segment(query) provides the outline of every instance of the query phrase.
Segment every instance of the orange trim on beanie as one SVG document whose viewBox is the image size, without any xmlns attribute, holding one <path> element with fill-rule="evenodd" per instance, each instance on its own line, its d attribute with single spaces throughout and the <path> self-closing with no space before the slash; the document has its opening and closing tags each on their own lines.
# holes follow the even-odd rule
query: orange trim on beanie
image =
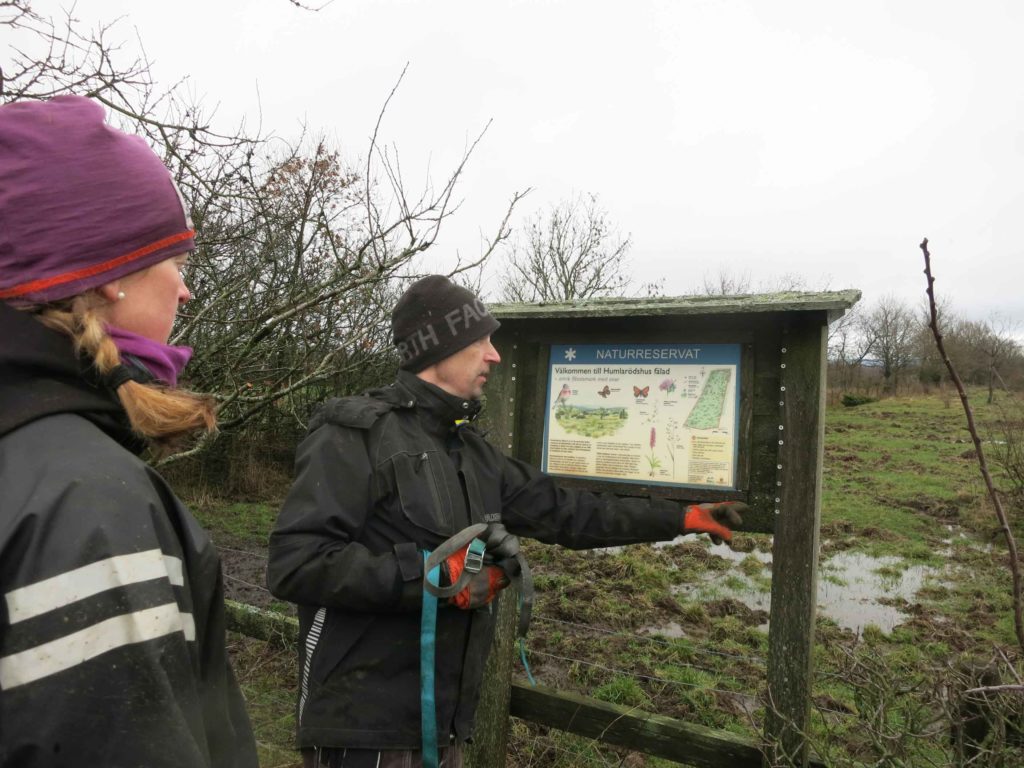
<svg viewBox="0 0 1024 768">
<path fill-rule="evenodd" d="M 46 278 L 42 278 L 8 288 L 0 290 L 0 299 L 14 298 L 30 293 L 46 289 L 54 286 L 96 275 L 146 256 L 164 248 L 195 237 L 195 231 L 191 229 L 169 236 L 129 253 L 101 263 Z"/>
</svg>

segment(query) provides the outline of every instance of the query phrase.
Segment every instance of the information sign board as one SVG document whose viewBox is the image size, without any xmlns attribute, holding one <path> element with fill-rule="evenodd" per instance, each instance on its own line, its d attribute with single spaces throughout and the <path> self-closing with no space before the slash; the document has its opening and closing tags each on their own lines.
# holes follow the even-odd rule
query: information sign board
<svg viewBox="0 0 1024 768">
<path fill-rule="evenodd" d="M 738 444 L 740 344 L 581 344 L 551 346 L 542 461 L 542 468 L 550 474 L 648 484 L 725 489 L 735 489 Z"/>
</svg>

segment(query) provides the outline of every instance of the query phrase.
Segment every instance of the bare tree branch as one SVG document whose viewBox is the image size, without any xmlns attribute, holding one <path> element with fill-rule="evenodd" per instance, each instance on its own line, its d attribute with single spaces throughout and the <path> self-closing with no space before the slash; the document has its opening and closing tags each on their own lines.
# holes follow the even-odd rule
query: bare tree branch
<svg viewBox="0 0 1024 768">
<path fill-rule="evenodd" d="M 934 280 L 931 270 L 930 256 L 927 237 L 919 244 L 924 257 L 930 312 L 930 327 L 940 355 L 947 368 L 959 394 L 975 449 L 980 469 L 1007 545 L 1009 557 L 1009 566 L 1012 578 L 1012 592 L 1014 608 L 1014 626 L 1019 646 L 1024 653 L 1024 603 L 1022 603 L 1022 578 L 1016 542 L 1000 497 L 997 492 L 986 462 L 983 444 L 979 435 L 966 391 L 954 365 L 946 353 L 943 341 L 943 336 L 938 327 L 934 290 Z"/>
</svg>

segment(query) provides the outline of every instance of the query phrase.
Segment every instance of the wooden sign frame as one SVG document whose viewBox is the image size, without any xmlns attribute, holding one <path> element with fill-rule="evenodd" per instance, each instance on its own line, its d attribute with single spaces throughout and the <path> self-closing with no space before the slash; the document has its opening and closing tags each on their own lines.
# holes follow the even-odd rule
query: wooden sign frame
<svg viewBox="0 0 1024 768">
<path fill-rule="evenodd" d="M 776 750 L 773 764 L 806 765 L 809 755 L 804 734 L 809 730 L 823 450 L 827 327 L 860 299 L 859 290 L 836 292 L 644 299 L 606 299 L 575 303 L 491 305 L 490 309 L 503 326 L 492 338 L 504 362 L 494 370 L 488 387 L 485 417 L 490 439 L 509 455 L 540 465 L 550 345 L 555 344 L 620 343 L 741 344 L 739 425 L 740 439 L 735 490 L 680 488 L 592 479 L 558 478 L 562 485 L 629 496 L 655 496 L 690 501 L 743 500 L 753 509 L 744 522 L 744 530 L 774 533 L 769 640 L 767 741 Z M 513 600 L 504 599 L 478 718 L 477 741 L 470 755 L 473 766 L 503 765 L 507 727 L 496 727 L 508 718 L 515 606 Z"/>
</svg>

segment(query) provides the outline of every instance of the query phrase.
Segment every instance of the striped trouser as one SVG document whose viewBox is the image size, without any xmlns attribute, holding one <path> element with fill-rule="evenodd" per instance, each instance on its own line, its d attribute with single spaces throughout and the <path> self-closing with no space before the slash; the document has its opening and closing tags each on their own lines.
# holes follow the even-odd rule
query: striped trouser
<svg viewBox="0 0 1024 768">
<path fill-rule="evenodd" d="M 304 768 L 422 768 L 421 752 L 407 751 L 354 749 L 338 748 L 302 749 Z M 441 768 L 463 768 L 463 751 L 460 744 L 440 749 L 439 754 L 440 759 L 439 764 Z"/>
</svg>

